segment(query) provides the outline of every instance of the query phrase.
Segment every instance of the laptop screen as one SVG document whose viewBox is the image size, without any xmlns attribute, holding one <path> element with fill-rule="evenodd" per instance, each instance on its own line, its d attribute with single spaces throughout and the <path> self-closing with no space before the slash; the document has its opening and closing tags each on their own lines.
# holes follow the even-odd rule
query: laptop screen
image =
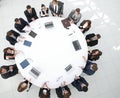
<svg viewBox="0 0 120 98">
<path fill-rule="evenodd" d="M 34 32 L 32 31 L 28 34 L 32 37 L 35 38 L 37 34 Z"/>
<path fill-rule="evenodd" d="M 35 68 L 34 67 L 30 70 L 30 74 L 35 78 L 36 78 L 40 75 L 40 71 L 39 71 Z"/>
<path fill-rule="evenodd" d="M 51 22 L 46 22 L 45 24 L 45 28 L 49 28 L 54 27 L 52 20 Z"/>
<path fill-rule="evenodd" d="M 72 68 L 72 65 L 70 63 L 65 69 L 67 72 Z"/>
<path fill-rule="evenodd" d="M 80 44 L 78 40 L 76 40 L 71 43 L 73 44 L 75 51 L 76 49 L 76 51 L 81 49 L 81 48 Z"/>
</svg>

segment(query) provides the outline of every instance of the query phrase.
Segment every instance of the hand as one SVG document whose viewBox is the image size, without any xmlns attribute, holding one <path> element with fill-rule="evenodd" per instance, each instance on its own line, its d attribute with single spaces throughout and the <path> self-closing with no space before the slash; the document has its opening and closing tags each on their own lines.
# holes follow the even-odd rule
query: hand
<svg viewBox="0 0 120 98">
<path fill-rule="evenodd" d="M 75 75 L 75 79 L 74 77 L 75 80 L 79 79 L 79 76 Z"/>
<path fill-rule="evenodd" d="M 9 70 L 12 71 L 13 71 L 13 66 L 9 66 Z"/>
<path fill-rule="evenodd" d="M 87 61 L 85 56 L 82 56 L 82 59 L 86 62 Z"/>
</svg>

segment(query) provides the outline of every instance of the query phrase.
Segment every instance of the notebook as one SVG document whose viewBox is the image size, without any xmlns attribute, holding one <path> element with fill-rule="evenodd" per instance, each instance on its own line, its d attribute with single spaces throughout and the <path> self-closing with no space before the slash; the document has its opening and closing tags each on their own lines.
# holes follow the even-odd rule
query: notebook
<svg viewBox="0 0 120 98">
<path fill-rule="evenodd" d="M 77 51 L 81 49 L 81 48 L 80 44 L 78 40 L 76 40 L 72 42 L 73 45 L 75 50 Z"/>
<path fill-rule="evenodd" d="M 31 74 L 34 78 L 38 78 L 39 74 L 40 76 L 40 71 L 39 71 L 35 68 L 34 67 L 30 70 L 29 74 L 30 72 L 30 76 Z"/>
<path fill-rule="evenodd" d="M 26 58 L 25 60 L 23 60 L 20 64 L 23 69 L 25 68 L 30 64 L 27 60 Z"/>
<path fill-rule="evenodd" d="M 67 72 L 72 69 L 72 65 L 70 63 L 65 69 Z"/>
<path fill-rule="evenodd" d="M 61 20 L 62 24 L 63 24 L 64 28 L 66 28 L 70 26 L 71 26 L 71 25 L 68 18 Z"/>
<path fill-rule="evenodd" d="M 32 37 L 35 38 L 37 34 L 34 32 L 32 31 L 28 34 Z"/>
<path fill-rule="evenodd" d="M 26 46 L 30 47 L 32 43 L 32 42 L 26 40 L 25 39 L 23 44 Z"/>
<path fill-rule="evenodd" d="M 45 28 L 48 28 L 46 29 L 54 27 L 53 22 L 51 21 L 49 22 L 47 22 L 43 25 L 45 25 Z"/>
</svg>

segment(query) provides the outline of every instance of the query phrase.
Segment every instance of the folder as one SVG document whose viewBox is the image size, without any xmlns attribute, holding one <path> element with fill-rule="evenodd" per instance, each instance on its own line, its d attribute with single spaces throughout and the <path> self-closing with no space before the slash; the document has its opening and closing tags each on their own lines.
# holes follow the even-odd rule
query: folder
<svg viewBox="0 0 120 98">
<path fill-rule="evenodd" d="M 25 60 L 23 60 L 20 64 L 23 69 L 25 68 L 30 64 L 27 60 L 26 58 Z"/>
<path fill-rule="evenodd" d="M 31 42 L 27 40 L 25 40 L 23 44 L 26 46 L 30 47 L 32 43 L 33 42 Z"/>
</svg>

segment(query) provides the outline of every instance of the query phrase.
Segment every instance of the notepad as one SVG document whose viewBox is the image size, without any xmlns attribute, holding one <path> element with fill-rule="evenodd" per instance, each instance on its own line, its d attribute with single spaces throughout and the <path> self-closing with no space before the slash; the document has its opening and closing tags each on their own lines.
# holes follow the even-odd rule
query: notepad
<svg viewBox="0 0 120 98">
<path fill-rule="evenodd" d="M 76 40 L 72 42 L 73 45 L 75 50 L 77 51 L 81 49 L 81 48 L 80 44 L 78 40 Z"/>
<path fill-rule="evenodd" d="M 23 69 L 25 68 L 30 64 L 27 60 L 26 58 L 25 60 L 23 60 L 20 64 Z"/>
<path fill-rule="evenodd" d="M 43 25 L 45 25 L 45 28 L 48 28 L 46 29 L 54 27 L 53 22 L 51 21 L 49 22 L 47 22 Z"/>
<path fill-rule="evenodd" d="M 32 31 L 28 34 L 32 37 L 34 38 L 38 35 L 34 32 Z"/>
<path fill-rule="evenodd" d="M 41 72 L 37 70 L 37 69 L 33 67 L 30 71 L 29 74 L 33 76 L 34 78 L 38 78 L 38 76 L 39 76 Z"/>
<path fill-rule="evenodd" d="M 67 72 L 72 69 L 72 65 L 70 63 L 65 69 Z"/>
<path fill-rule="evenodd" d="M 25 40 L 23 44 L 26 46 L 30 47 L 32 43 L 33 42 L 31 42 L 27 40 Z"/>
</svg>

